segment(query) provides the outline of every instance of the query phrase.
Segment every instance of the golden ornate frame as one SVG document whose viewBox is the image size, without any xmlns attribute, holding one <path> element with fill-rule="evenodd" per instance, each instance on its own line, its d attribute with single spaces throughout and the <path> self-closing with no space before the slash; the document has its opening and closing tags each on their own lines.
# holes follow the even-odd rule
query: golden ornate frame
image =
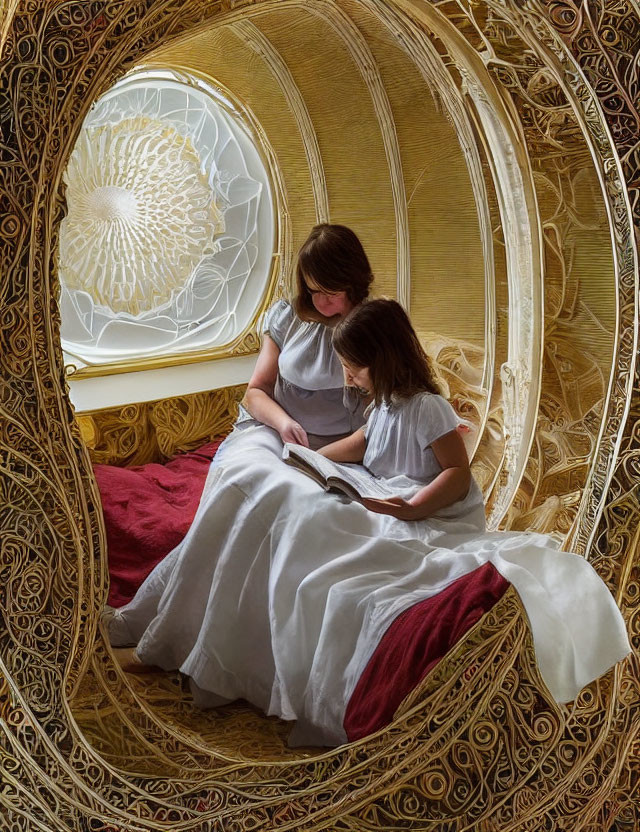
<svg viewBox="0 0 640 832">
<path fill-rule="evenodd" d="M 15 830 L 287 829 L 578 830 L 636 829 L 640 821 L 638 794 L 640 767 L 640 500 L 640 384 L 638 376 L 638 254 L 634 231 L 640 215 L 638 114 L 640 11 L 635 0 L 530 0 L 520 4 L 483 0 L 397 0 L 386 5 L 431 38 L 446 65 L 455 64 L 442 33 L 451 29 L 480 55 L 516 120 L 538 185 L 553 169 L 556 189 L 572 189 L 570 157 L 594 166 L 600 179 L 614 256 L 616 310 L 608 372 L 583 392 L 573 382 L 593 377 L 580 363 L 580 328 L 569 289 L 580 295 L 574 278 L 551 260 L 580 208 L 568 198 L 555 214 L 541 203 L 547 310 L 541 360 L 540 402 L 531 447 L 517 490 L 503 506 L 510 455 L 498 456 L 491 472 L 491 503 L 502 522 L 535 526 L 545 502 L 559 494 L 569 544 L 588 557 L 615 595 L 626 619 L 635 653 L 563 708 L 551 701 L 537 672 L 525 615 L 511 591 L 405 702 L 388 728 L 357 743 L 319 754 L 289 751 L 275 733 L 269 746 L 255 749 L 250 715 L 231 713 L 193 729 L 183 697 L 158 689 L 154 706 L 118 672 L 97 629 L 97 613 L 105 599 L 104 532 L 88 452 L 68 400 L 59 341 L 56 264 L 57 229 L 64 210 L 61 175 L 88 106 L 125 71 L 171 38 L 203 29 L 218 16 L 257 9 L 261 0 L 14 0 L 0 4 L 1 69 L 0 224 L 1 279 L 0 420 L 0 806 L 5 828 Z M 182 447 L 192 439 L 188 418 L 177 419 L 168 415 L 168 447 Z M 505 390 L 496 379 L 491 413 L 499 413 Z M 556 429 L 562 420 L 573 428 L 562 441 Z M 589 150 L 586 156 L 572 141 L 579 134 Z M 590 406 L 573 407 L 582 394 Z M 229 408 L 235 393 L 221 400 Z"/>
</svg>

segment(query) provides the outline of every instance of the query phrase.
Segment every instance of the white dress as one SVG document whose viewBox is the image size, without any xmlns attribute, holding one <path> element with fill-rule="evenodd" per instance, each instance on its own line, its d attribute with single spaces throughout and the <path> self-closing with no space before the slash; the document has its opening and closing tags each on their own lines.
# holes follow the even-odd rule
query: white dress
<svg viewBox="0 0 640 832">
<path fill-rule="evenodd" d="M 204 705 L 242 697 L 270 713 L 295 722 L 289 743 L 336 745 L 347 740 L 342 723 L 351 693 L 384 632 L 396 616 L 410 606 L 441 591 L 453 581 L 490 560 L 519 593 L 529 617 L 539 667 L 550 692 L 559 702 L 571 701 L 580 689 L 630 652 L 624 622 L 606 586 L 582 557 L 557 551 L 554 540 L 539 534 L 485 531 L 481 494 L 474 482 L 464 499 L 425 521 L 407 522 L 368 511 L 360 504 L 321 489 L 314 481 L 279 460 L 282 444 L 275 432 L 252 426 L 230 438 L 223 458 L 209 475 L 194 522 L 175 558 L 164 560 L 148 578 L 132 602 L 117 613 L 111 625 L 112 643 L 136 642 L 141 661 L 189 674 L 197 703 Z M 427 393 L 372 409 L 366 428 L 367 444 L 364 462 L 371 474 L 383 477 L 405 495 L 433 479 L 441 470 L 428 445 L 457 426 L 458 419 L 444 398 Z"/>
</svg>

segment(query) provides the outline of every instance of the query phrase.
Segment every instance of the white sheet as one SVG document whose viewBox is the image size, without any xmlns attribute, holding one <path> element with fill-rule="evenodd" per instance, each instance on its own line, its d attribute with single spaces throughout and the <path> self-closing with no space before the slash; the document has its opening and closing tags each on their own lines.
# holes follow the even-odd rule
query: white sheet
<svg viewBox="0 0 640 832">
<path fill-rule="evenodd" d="M 342 724 L 348 700 L 366 664 L 393 618 L 411 605 L 441 591 L 454 580 L 489 561 L 516 587 L 528 615 L 541 676 L 558 702 L 572 701 L 580 689 L 624 657 L 630 650 L 624 622 L 607 587 L 583 557 L 558 551 L 554 540 L 544 535 L 512 532 L 484 532 L 484 511 L 477 489 L 438 518 L 411 523 L 372 513 L 359 504 L 325 490 L 281 460 L 282 444 L 275 432 L 261 425 L 236 432 L 224 443 L 209 474 L 194 523 L 182 544 L 157 566 L 131 603 L 117 612 L 110 626 L 112 644 L 137 643 L 140 660 L 169 669 L 179 668 L 191 677 L 199 704 L 219 704 L 221 698 L 246 698 L 270 714 L 297 721 L 290 744 L 337 744 L 347 741 Z"/>
</svg>

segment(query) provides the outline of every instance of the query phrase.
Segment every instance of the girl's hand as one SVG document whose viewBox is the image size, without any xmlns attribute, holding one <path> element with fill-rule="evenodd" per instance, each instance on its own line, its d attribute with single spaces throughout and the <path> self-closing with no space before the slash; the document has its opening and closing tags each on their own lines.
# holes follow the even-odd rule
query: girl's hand
<svg viewBox="0 0 640 832">
<path fill-rule="evenodd" d="M 393 498 L 383 499 L 370 498 L 362 500 L 363 505 L 372 512 L 389 515 L 401 520 L 410 521 L 421 519 L 419 507 L 413 505 L 400 497 L 391 497 Z"/>
<path fill-rule="evenodd" d="M 308 448 L 309 444 L 307 434 L 300 424 L 289 417 L 287 417 L 282 423 L 279 428 L 279 433 L 283 442 L 287 442 L 301 445 Z"/>
</svg>

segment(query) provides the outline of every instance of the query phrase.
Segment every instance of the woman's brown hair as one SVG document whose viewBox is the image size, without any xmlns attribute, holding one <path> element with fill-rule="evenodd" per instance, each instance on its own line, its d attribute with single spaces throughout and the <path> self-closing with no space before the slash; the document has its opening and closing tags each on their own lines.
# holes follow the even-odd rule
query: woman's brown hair
<svg viewBox="0 0 640 832">
<path fill-rule="evenodd" d="M 387 299 L 376 299 L 364 303 L 350 312 L 336 327 L 333 334 L 333 345 L 337 353 L 355 368 L 368 368 L 371 379 L 375 404 L 380 405 L 384 400 L 389 401 L 392 395 L 407 397 L 422 392 L 440 393 L 429 359 L 424 351 L 405 311 L 396 301 Z"/>
<path fill-rule="evenodd" d="M 318 313 L 313 304 L 312 295 L 305 282 L 305 278 L 309 279 L 319 287 L 329 292 L 346 292 L 348 298 L 354 306 L 360 304 L 368 295 L 373 278 L 370 264 L 361 242 L 355 233 L 347 227 L 342 225 L 324 223 L 314 227 L 299 251 L 296 269 L 297 294 L 293 304 L 295 312 L 301 320 L 326 322 L 326 318 Z"/>
</svg>

